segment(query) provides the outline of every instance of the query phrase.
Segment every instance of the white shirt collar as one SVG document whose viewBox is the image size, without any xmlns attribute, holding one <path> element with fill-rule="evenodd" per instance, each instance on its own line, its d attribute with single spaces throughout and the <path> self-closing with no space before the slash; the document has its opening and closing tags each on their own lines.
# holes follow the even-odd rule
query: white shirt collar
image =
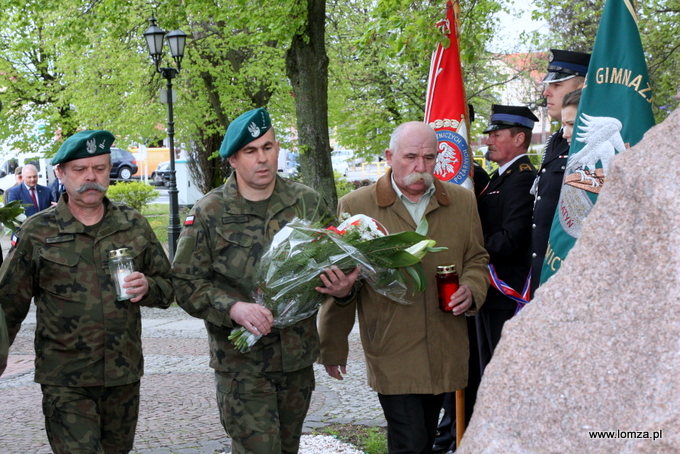
<svg viewBox="0 0 680 454">
<path fill-rule="evenodd" d="M 391 184 L 397 195 L 400 199 L 404 200 L 404 199 L 412 203 L 419 203 L 417 202 L 413 202 L 406 196 L 402 192 L 397 185 L 394 179 L 394 173 L 391 176 Z M 432 183 L 421 196 L 419 200 L 421 200 L 424 196 L 431 197 L 435 190 L 434 183 Z"/>
</svg>

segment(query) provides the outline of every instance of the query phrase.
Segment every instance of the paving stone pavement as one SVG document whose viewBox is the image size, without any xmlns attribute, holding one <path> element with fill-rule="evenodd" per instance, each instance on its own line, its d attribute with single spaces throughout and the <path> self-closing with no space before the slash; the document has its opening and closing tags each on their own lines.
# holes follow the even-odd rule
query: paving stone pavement
<svg viewBox="0 0 680 454">
<path fill-rule="evenodd" d="M 216 405 L 212 370 L 209 366 L 208 342 L 203 321 L 191 317 L 178 307 L 174 306 L 167 310 L 143 308 L 143 343 L 145 358 L 145 375 L 142 379 L 140 413 L 133 454 L 210 454 L 231 452 L 229 439 L 221 426 Z M 51 452 L 44 432 L 40 386 L 33 382 L 33 339 L 35 328 L 35 309 L 33 306 L 10 352 L 9 366 L 0 381 L 0 454 L 47 454 Z M 366 385 L 365 366 L 357 328 L 350 337 L 349 375 L 342 381 L 330 379 L 321 365 L 315 365 L 317 385 L 305 423 L 304 434 L 333 423 L 350 423 L 385 426 L 385 422 L 376 394 Z"/>
</svg>

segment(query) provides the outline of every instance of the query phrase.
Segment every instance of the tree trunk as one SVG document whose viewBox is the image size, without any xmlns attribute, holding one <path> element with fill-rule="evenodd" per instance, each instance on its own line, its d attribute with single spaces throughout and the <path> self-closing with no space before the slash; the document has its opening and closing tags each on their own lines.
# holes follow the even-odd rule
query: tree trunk
<svg viewBox="0 0 680 454">
<path fill-rule="evenodd" d="M 216 149 L 217 151 L 222 144 L 223 134 L 217 132 L 207 133 L 201 132 L 195 139 L 192 147 L 188 152 L 189 157 L 188 164 L 189 173 L 192 179 L 203 194 L 207 194 L 212 189 L 222 185 L 231 172 L 227 159 L 218 157 L 210 159 Z M 206 128 L 206 130 L 211 130 L 211 128 Z"/>
<path fill-rule="evenodd" d="M 303 28 L 293 37 L 291 45 L 286 54 L 286 70 L 293 89 L 297 118 L 298 143 L 302 181 L 319 192 L 334 212 L 337 205 L 337 199 L 330 156 L 330 145 L 328 129 L 328 59 L 325 48 L 325 32 L 326 4 L 325 0 L 307 0 L 307 19 Z"/>
</svg>

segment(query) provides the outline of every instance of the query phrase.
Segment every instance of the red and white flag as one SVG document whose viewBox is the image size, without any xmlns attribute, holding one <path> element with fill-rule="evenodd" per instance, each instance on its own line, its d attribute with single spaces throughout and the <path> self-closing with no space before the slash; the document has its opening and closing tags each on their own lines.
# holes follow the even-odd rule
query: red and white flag
<svg viewBox="0 0 680 454">
<path fill-rule="evenodd" d="M 469 139 L 468 135 L 469 121 L 461 67 L 457 33 L 453 2 L 449 0 L 446 7 L 446 18 L 438 23 L 437 27 L 446 35 L 448 42 L 438 44 L 432 58 L 427 91 L 425 120 L 437 133 L 439 152 L 434 174 L 438 179 L 464 185 L 472 190 L 472 182 L 470 178 L 472 171 L 472 163 L 468 145 Z M 459 0 L 455 0 L 456 6 Z"/>
</svg>

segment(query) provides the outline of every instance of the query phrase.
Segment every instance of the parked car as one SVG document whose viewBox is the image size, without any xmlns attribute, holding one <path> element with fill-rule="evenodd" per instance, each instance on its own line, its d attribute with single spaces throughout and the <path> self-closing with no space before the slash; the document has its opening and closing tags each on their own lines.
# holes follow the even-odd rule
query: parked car
<svg viewBox="0 0 680 454">
<path fill-rule="evenodd" d="M 111 149 L 111 155 L 112 167 L 110 173 L 110 178 L 113 178 L 125 180 L 130 180 L 133 174 L 137 173 L 138 169 L 137 163 L 133 155 L 129 151 L 113 147 Z"/>
<path fill-rule="evenodd" d="M 156 168 L 151 175 L 151 184 L 158 186 L 164 186 L 168 184 L 170 180 L 170 161 L 165 161 L 159 163 Z"/>
</svg>

